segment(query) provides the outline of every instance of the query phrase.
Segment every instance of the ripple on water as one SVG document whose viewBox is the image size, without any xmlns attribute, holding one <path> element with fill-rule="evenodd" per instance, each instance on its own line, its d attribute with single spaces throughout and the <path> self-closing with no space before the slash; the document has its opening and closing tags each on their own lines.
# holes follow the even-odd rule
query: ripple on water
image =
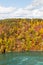
<svg viewBox="0 0 43 65">
<path fill-rule="evenodd" d="M 0 55 L 0 65 L 43 65 L 43 53 L 41 53 L 41 54 L 36 52 L 36 53 L 31 52 L 33 53 L 29 52 L 26 52 L 28 53 L 11 53 L 3 55 Z"/>
<path fill-rule="evenodd" d="M 43 62 L 38 62 L 34 65 L 43 65 Z"/>
</svg>

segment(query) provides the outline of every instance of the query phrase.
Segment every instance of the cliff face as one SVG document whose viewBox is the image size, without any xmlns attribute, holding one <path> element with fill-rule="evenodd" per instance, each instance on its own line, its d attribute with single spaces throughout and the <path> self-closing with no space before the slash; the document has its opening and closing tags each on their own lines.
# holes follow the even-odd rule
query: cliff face
<svg viewBox="0 0 43 65">
<path fill-rule="evenodd" d="M 39 19 L 8 19 L 4 20 L 0 20 L 0 52 L 5 51 L 6 52 L 15 51 L 19 52 L 20 51 L 30 51 L 28 50 L 35 51 L 43 51 L 43 20 Z"/>
</svg>

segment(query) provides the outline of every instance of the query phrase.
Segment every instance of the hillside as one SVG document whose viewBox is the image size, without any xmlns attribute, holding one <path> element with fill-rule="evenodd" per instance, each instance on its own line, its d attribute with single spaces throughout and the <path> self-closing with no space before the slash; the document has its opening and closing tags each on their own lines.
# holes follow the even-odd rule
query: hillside
<svg viewBox="0 0 43 65">
<path fill-rule="evenodd" d="M 17 52 L 24 51 L 43 51 L 43 19 L 7 19 L 3 20 L 0 20 L 0 52 L 3 52 L 5 49 L 5 52 L 9 52 L 13 51 Z"/>
</svg>

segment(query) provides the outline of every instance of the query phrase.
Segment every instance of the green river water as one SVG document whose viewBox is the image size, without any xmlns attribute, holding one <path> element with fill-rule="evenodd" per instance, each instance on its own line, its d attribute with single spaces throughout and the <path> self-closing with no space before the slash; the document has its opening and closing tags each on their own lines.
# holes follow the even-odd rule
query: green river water
<svg viewBox="0 0 43 65">
<path fill-rule="evenodd" d="M 0 65 L 43 65 L 43 52 L 32 52 L 28 51 L 30 52 L 19 52 L 21 53 L 14 52 L 2 54 L 0 54 Z"/>
</svg>

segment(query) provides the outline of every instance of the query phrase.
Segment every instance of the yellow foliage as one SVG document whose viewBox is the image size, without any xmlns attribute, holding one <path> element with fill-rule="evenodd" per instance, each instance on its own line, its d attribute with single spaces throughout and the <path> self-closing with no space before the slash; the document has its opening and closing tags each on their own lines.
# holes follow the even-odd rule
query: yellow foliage
<svg viewBox="0 0 43 65">
<path fill-rule="evenodd" d="M 40 31 L 41 34 L 43 34 L 43 28 L 41 28 Z"/>
</svg>

